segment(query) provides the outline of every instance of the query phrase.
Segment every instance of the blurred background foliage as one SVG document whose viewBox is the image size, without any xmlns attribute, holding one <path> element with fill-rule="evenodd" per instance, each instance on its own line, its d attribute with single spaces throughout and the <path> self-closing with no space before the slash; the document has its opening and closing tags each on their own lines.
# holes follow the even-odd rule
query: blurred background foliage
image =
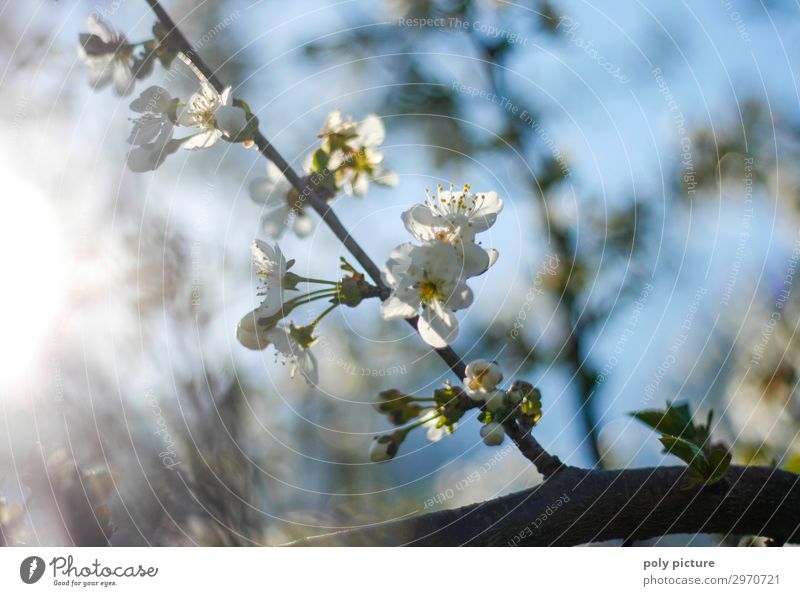
<svg viewBox="0 0 800 596">
<path fill-rule="evenodd" d="M 291 162 L 300 167 L 327 112 L 337 107 L 358 117 L 375 111 L 387 124 L 386 162 L 401 175 L 397 189 L 372 188 L 368 199 L 338 198 L 335 209 L 377 262 L 407 238 L 398 215 L 438 182 L 498 190 L 507 206 L 485 243 L 500 250 L 499 264 L 475 284 L 476 302 L 464 316 L 456 348 L 464 358 L 497 358 L 509 378 L 525 378 L 543 389 L 545 413 L 536 437 L 571 465 L 618 467 L 677 463 L 626 413 L 680 399 L 718 413 L 714 434 L 732 444 L 735 463 L 765 463 L 800 470 L 797 327 L 800 239 L 797 168 L 800 126 L 796 79 L 799 12 L 785 3 L 620 3 L 597 1 L 402 0 L 173 2 L 164 3 L 201 54 L 257 113 L 263 130 Z M 124 169 L 129 100 L 89 89 L 74 49 L 88 13 L 98 12 L 132 39 L 146 37 L 154 20 L 143 2 L 7 2 L 0 23 L 3 118 L 3 312 L 0 469 L 0 540 L 8 544 L 223 545 L 277 544 L 302 536 L 475 502 L 533 485 L 541 478 L 514 449 L 484 447 L 471 417 L 455 435 L 435 445 L 413 436 L 388 464 L 368 464 L 367 445 L 386 423 L 369 405 L 378 391 L 392 387 L 424 393 L 452 376 L 401 324 L 383 325 L 375 302 L 327 318 L 315 351 L 323 369 L 318 389 L 291 378 L 271 352 L 251 353 L 235 343 L 234 323 L 256 303 L 247 247 L 259 231 L 259 209 L 247 197 L 247 182 L 264 171 L 263 159 L 237 145 L 176 155 L 152 175 L 134 175 Z M 320 225 L 311 240 L 285 239 L 284 250 L 308 275 L 331 275 L 343 250 Z M 197 85 L 191 73 L 176 63 L 168 74 L 158 68 L 150 80 L 186 97 Z M 707 538 L 677 537 L 659 543 L 706 543 Z"/>
</svg>

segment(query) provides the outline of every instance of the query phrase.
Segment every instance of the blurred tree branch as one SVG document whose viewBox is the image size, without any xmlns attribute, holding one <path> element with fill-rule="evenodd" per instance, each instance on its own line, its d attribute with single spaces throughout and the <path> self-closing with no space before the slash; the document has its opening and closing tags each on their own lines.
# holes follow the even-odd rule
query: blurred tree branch
<svg viewBox="0 0 800 596">
<path fill-rule="evenodd" d="M 589 314 L 580 302 L 575 284 L 567 275 L 564 279 L 560 298 L 568 315 L 568 323 L 571 327 L 559 353 L 568 363 L 573 372 L 578 413 L 582 421 L 593 461 L 601 465 L 603 461 L 598 435 L 599 425 L 592 401 L 597 373 L 583 356 L 586 321 Z M 507 43 L 494 44 L 482 38 L 475 30 L 469 30 L 469 37 L 481 58 L 492 93 L 511 101 L 520 109 L 522 105 L 504 85 L 504 59 L 511 46 Z M 548 232 L 556 250 L 566 263 L 574 263 L 577 257 L 577 248 L 570 243 L 568 231 L 548 215 L 553 208 L 548 203 L 547 192 L 552 185 L 564 177 L 564 171 L 541 180 L 532 172 L 530 182 L 541 198 L 537 203 L 541 221 L 546 222 Z M 501 107 L 496 111 L 505 121 L 505 142 L 520 155 L 525 155 L 530 143 L 531 127 L 515 113 Z M 534 109 L 527 109 L 527 113 L 534 114 Z"/>
</svg>

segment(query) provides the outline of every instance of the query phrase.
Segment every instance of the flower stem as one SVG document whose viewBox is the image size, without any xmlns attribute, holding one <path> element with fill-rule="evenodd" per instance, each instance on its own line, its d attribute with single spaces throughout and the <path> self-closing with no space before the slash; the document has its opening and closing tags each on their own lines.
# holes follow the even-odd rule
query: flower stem
<svg viewBox="0 0 800 596">
<path fill-rule="evenodd" d="M 336 302 L 323 311 L 319 316 L 315 318 L 311 325 L 313 328 L 328 314 L 340 304 Z"/>
<path fill-rule="evenodd" d="M 321 279 L 304 277 L 299 277 L 300 282 L 311 283 L 321 284 L 334 285 L 339 285 L 338 281 L 325 280 Z"/>
<path fill-rule="evenodd" d="M 319 291 L 310 293 L 293 299 L 284 303 L 282 310 L 282 315 L 287 316 L 296 307 L 313 302 L 317 300 L 337 297 L 339 293 L 321 290 Z"/>
</svg>

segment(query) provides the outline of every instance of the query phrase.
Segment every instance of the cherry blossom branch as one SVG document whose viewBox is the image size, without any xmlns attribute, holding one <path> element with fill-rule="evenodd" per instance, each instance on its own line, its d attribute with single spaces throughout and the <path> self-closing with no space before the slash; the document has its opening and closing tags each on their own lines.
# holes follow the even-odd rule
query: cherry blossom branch
<svg viewBox="0 0 800 596">
<path fill-rule="evenodd" d="M 258 129 L 254 135 L 253 141 L 263 156 L 276 165 L 291 185 L 311 206 L 374 282 L 379 290 L 381 298 L 386 298 L 390 291 L 383 281 L 380 270 L 359 244 L 352 236 L 332 209 L 328 201 L 330 197 L 325 196 L 305 179 L 298 174 L 264 135 Z M 163 41 L 173 49 L 182 53 L 217 92 L 221 94 L 225 87 L 210 67 L 200 57 L 158 0 L 145 0 L 167 32 Z M 512 421 L 504 425 L 507 433 L 518 447 L 523 455 L 530 460 L 545 477 L 551 476 L 561 469 L 563 465 L 557 457 L 550 454 L 531 436 L 530 432 L 524 432 Z M 443 348 L 435 348 L 436 352 L 460 380 L 466 376 L 466 367 L 459 355 L 448 345 Z M 405 319 L 409 325 L 417 331 L 417 317 Z"/>
</svg>

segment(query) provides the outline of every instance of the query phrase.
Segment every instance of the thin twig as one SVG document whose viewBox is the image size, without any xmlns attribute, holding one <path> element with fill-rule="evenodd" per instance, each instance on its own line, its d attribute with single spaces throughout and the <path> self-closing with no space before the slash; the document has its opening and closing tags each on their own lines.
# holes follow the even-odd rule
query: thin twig
<svg viewBox="0 0 800 596">
<path fill-rule="evenodd" d="M 517 446 L 524 456 L 532 462 L 545 479 L 554 475 L 563 469 L 564 465 L 556 455 L 551 454 L 544 449 L 541 445 L 532 435 L 530 430 L 524 431 L 515 420 L 508 420 L 503 425 L 506 433 Z"/>
</svg>

